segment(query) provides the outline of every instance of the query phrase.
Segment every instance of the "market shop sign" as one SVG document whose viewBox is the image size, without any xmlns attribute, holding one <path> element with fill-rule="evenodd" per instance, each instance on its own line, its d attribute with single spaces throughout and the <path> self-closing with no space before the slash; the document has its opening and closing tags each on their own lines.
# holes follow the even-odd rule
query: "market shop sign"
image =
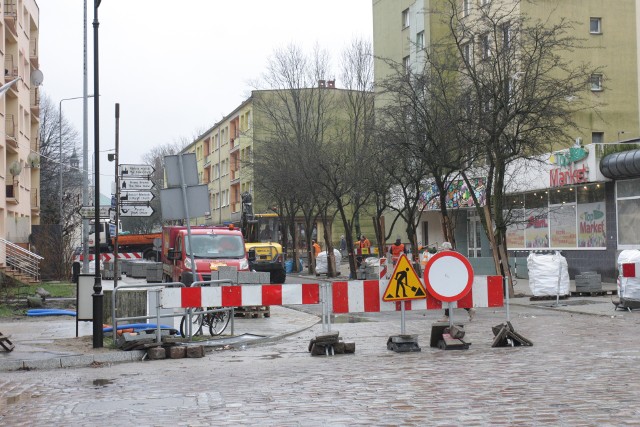
<svg viewBox="0 0 640 427">
<path fill-rule="evenodd" d="M 559 166 L 550 170 L 550 188 L 559 187 L 566 185 L 571 185 L 580 184 L 588 182 L 588 175 L 589 169 L 584 162 L 581 167 L 577 163 L 585 159 L 588 155 L 588 151 L 582 147 L 573 147 L 568 150 L 555 153 L 550 159 L 550 163 Z"/>
</svg>

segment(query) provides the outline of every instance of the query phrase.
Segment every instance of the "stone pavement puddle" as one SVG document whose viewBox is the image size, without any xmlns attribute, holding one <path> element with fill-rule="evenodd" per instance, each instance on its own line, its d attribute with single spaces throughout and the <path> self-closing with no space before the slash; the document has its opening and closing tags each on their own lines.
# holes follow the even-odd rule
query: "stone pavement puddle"
<svg viewBox="0 0 640 427">
<path fill-rule="evenodd" d="M 109 385 L 113 384 L 114 380 L 106 379 L 96 379 L 92 381 L 92 383 L 93 385 L 99 387 L 105 387 L 108 385 Z"/>
<path fill-rule="evenodd" d="M 344 323 L 355 323 L 365 322 L 369 322 L 373 321 L 362 317 L 354 316 L 336 316 L 333 320 L 332 318 L 332 323 L 337 323 L 335 324 Z"/>
</svg>

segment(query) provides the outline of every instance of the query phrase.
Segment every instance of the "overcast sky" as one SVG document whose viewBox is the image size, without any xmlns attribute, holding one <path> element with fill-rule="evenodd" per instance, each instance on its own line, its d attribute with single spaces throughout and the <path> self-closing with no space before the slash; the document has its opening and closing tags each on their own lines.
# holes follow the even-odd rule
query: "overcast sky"
<svg viewBox="0 0 640 427">
<path fill-rule="evenodd" d="M 100 151 L 115 147 L 115 104 L 120 103 L 120 162 L 137 164 L 152 147 L 186 138 L 190 140 L 228 114 L 249 96 L 253 82 L 263 73 L 267 59 L 275 49 L 295 43 L 309 50 L 316 43 L 330 51 L 336 64 L 342 49 L 356 37 L 372 39 L 372 0 L 325 0 L 321 2 L 298 0 L 103 0 L 99 8 Z M 57 106 L 62 98 L 82 97 L 83 93 L 83 0 L 37 0 L 40 11 L 40 68 L 45 76 L 41 89 Z M 82 99 L 62 101 L 63 114 L 82 136 Z M 93 94 L 93 0 L 88 0 L 88 60 L 89 94 Z M 113 178 L 113 164 L 107 161 L 107 153 L 101 153 L 101 192 L 109 195 Z M 89 164 L 94 154 L 93 100 L 89 98 Z M 338 78 L 335 85 L 342 87 Z"/>
</svg>

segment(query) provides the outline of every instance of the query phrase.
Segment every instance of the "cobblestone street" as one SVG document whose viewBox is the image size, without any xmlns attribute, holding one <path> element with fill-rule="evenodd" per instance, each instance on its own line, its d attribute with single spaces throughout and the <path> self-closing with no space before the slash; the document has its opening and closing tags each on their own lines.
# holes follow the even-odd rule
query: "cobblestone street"
<svg viewBox="0 0 640 427">
<path fill-rule="evenodd" d="M 511 307 L 511 319 L 516 330 L 534 343 L 533 347 L 491 348 L 491 327 L 504 322 L 503 310 L 482 309 L 466 329 L 472 345 L 467 351 L 446 351 L 429 348 L 429 327 L 442 313 L 407 313 L 407 333 L 420 335 L 421 353 L 396 353 L 386 350 L 386 339 L 400 332 L 399 314 L 377 314 L 332 325 L 346 342 L 356 342 L 356 354 L 331 357 L 311 357 L 307 351 L 309 340 L 321 332 L 321 325 L 273 344 L 210 352 L 203 358 L 126 363 L 100 367 L 35 371 L 3 372 L 0 381 L 0 424 L 7 426 L 30 426 L 39 421 L 51 426 L 176 425 L 202 426 L 215 425 L 537 425 L 571 426 L 640 425 L 640 383 L 636 380 L 640 364 L 639 313 L 615 312 L 610 317 L 575 314 L 529 307 Z"/>
</svg>

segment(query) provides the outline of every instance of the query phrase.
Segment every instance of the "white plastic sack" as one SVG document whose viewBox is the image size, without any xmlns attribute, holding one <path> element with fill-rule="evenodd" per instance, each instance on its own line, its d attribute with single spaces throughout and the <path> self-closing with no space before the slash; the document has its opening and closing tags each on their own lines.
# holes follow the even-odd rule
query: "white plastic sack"
<svg viewBox="0 0 640 427">
<path fill-rule="evenodd" d="M 529 272 L 529 285 L 533 296 L 544 296 L 567 295 L 570 293 L 570 285 L 567 260 L 558 251 L 554 254 L 539 254 L 531 253 L 527 259 L 527 264 Z"/>
<path fill-rule="evenodd" d="M 640 300 L 640 278 L 625 278 L 620 275 L 618 278 L 618 294 L 620 298 Z M 622 264 L 627 263 L 635 263 L 640 262 L 640 250 L 624 250 L 619 254 L 618 261 L 618 268 L 621 273 L 622 270 Z"/>
<path fill-rule="evenodd" d="M 328 259 L 326 251 L 321 251 L 316 258 L 316 274 L 328 274 Z M 341 256 L 340 251 L 334 248 L 334 251 L 333 249 L 336 264 L 337 268 L 341 262 Z"/>
</svg>

